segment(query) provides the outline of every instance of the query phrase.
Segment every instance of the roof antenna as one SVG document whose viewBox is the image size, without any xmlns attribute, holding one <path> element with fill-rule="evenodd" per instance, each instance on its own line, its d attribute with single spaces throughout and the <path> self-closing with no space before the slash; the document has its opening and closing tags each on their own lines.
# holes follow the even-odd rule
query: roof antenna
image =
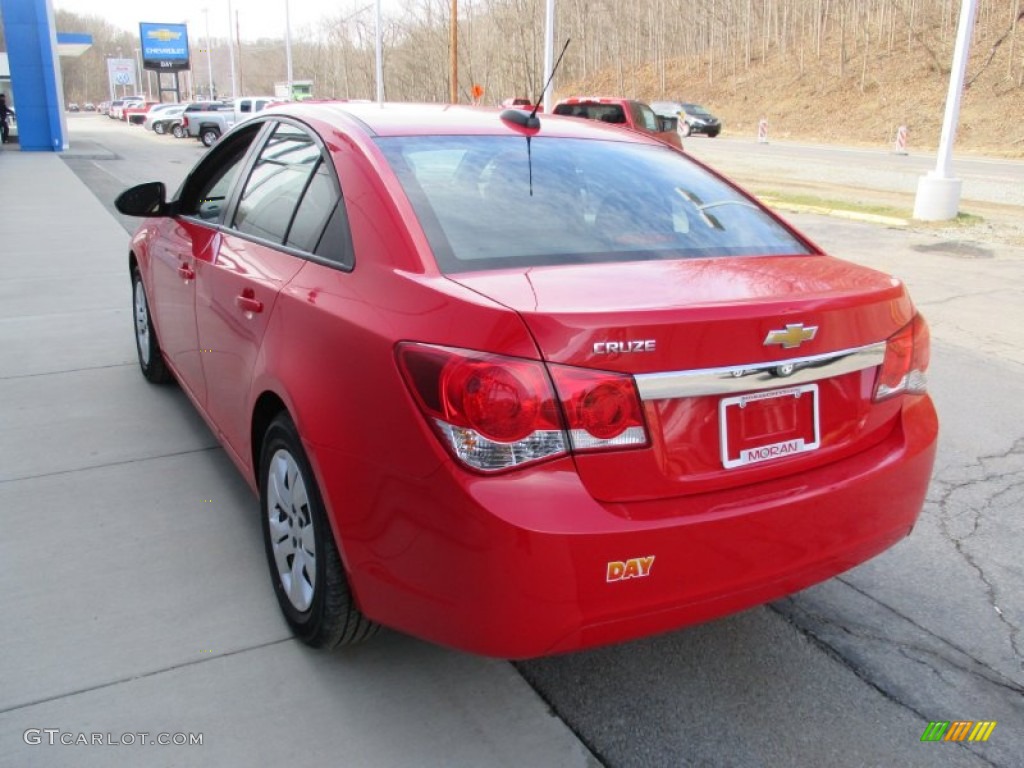
<svg viewBox="0 0 1024 768">
<path fill-rule="evenodd" d="M 501 118 L 528 129 L 540 129 L 540 122 L 536 115 L 543 101 L 544 96 L 572 39 L 568 37 L 536 102 L 528 116 L 523 109 L 507 109 L 501 113 Z"/>
</svg>

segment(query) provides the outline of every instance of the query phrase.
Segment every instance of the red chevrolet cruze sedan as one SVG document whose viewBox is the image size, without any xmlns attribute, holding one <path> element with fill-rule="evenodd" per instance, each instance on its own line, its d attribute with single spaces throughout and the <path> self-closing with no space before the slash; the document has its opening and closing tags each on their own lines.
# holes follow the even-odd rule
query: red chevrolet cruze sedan
<svg viewBox="0 0 1024 768">
<path fill-rule="evenodd" d="M 147 380 L 177 380 L 259 496 L 268 563 L 281 608 L 294 633 L 315 647 L 357 642 L 383 624 L 449 646 L 500 657 L 532 657 L 639 637 L 738 611 L 825 580 L 881 552 L 909 533 L 922 506 L 934 459 L 938 420 L 924 385 L 930 345 L 927 327 L 899 280 L 831 257 L 722 176 L 650 136 L 592 122 L 543 115 L 536 126 L 521 113 L 432 105 L 318 104 L 276 107 L 237 126 L 205 155 L 170 201 L 159 182 L 129 189 L 117 201 L 121 212 L 148 217 L 131 240 L 129 258 L 139 362 Z"/>
</svg>

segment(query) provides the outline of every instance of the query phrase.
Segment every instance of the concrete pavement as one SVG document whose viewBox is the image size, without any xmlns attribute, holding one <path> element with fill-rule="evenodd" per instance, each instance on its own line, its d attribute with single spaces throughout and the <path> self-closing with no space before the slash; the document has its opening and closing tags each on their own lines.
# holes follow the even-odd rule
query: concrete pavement
<svg viewBox="0 0 1024 768">
<path fill-rule="evenodd" d="M 0 151 L 0 493 L 0 766 L 179 765 L 248 766 L 288 761 L 292 765 L 399 766 L 595 766 L 597 761 L 508 664 L 448 651 L 387 631 L 366 647 L 338 653 L 314 653 L 292 639 L 281 618 L 267 576 L 255 500 L 181 390 L 149 386 L 137 372 L 132 331 L 126 233 L 57 155 Z M 149 744 L 162 734 L 201 735 L 202 745 Z"/>
</svg>

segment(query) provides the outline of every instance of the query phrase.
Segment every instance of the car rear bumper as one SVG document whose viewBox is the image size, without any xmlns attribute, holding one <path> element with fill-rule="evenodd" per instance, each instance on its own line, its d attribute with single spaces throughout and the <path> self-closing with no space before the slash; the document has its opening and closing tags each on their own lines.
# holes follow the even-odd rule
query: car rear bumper
<svg viewBox="0 0 1024 768">
<path fill-rule="evenodd" d="M 482 654 L 508 658 L 526 658 L 622 641 L 705 621 L 772 600 L 837 575 L 887 549 L 910 532 L 920 512 L 931 475 L 937 434 L 937 418 L 928 397 L 908 398 L 892 433 L 881 443 L 848 459 L 794 476 L 706 495 L 626 504 L 601 504 L 586 493 L 569 458 L 513 474 L 480 477 L 447 465 L 418 482 L 387 476 L 386 471 L 365 466 L 356 473 L 352 457 L 310 446 L 343 546 L 343 554 L 361 609 L 376 621 L 439 643 Z"/>
</svg>

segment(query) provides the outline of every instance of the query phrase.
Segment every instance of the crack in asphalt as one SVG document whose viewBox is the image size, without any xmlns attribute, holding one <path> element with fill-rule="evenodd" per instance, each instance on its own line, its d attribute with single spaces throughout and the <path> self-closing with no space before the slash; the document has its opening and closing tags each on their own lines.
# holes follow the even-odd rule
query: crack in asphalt
<svg viewBox="0 0 1024 768">
<path fill-rule="evenodd" d="M 978 460 L 965 468 L 968 472 L 975 467 L 984 473 L 982 477 L 953 482 L 935 479 L 936 485 L 944 487 L 935 502 L 939 510 L 938 523 L 943 536 L 952 543 L 957 552 L 976 573 L 985 588 L 987 600 L 1001 623 L 1007 628 L 1009 643 L 1021 669 L 1024 670 L 1024 648 L 1021 641 L 1021 627 L 1015 624 L 999 606 L 1000 590 L 979 561 L 966 547 L 966 543 L 977 533 L 982 523 L 985 510 L 991 508 L 994 502 L 1004 495 L 1024 486 L 1024 479 L 1012 480 L 1003 472 L 990 470 L 989 466 L 994 462 L 1016 456 L 1024 456 L 1024 438 L 1018 438 L 1011 447 L 1001 453 L 979 456 Z M 999 481 L 1006 483 L 1004 487 L 985 495 L 984 503 L 968 505 L 965 512 L 954 511 L 951 507 L 953 495 L 960 491 Z M 958 536 L 952 529 L 954 519 L 963 517 L 965 513 L 971 514 L 970 531 Z"/>
<path fill-rule="evenodd" d="M 798 624 L 794 616 L 785 612 L 774 604 L 768 604 L 767 608 L 775 613 L 827 656 L 848 669 L 860 680 L 874 690 L 887 701 L 912 713 L 926 723 L 933 719 L 873 679 L 868 668 L 858 664 L 852 659 L 844 655 L 841 650 L 816 633 L 811 628 Z M 848 627 L 829 618 L 808 610 L 802 606 L 796 606 L 795 601 L 790 597 L 788 603 L 807 616 L 819 618 L 824 622 L 856 638 L 864 637 L 852 631 Z M 956 746 L 970 753 L 975 758 L 994 768 L 1001 768 L 999 764 L 972 750 L 968 750 L 966 744 L 955 742 Z M 938 670 L 922 661 L 907 656 L 913 662 L 923 664 L 945 681 Z M 887 644 L 892 644 L 888 638 L 879 638 Z"/>
<path fill-rule="evenodd" d="M 1000 289 L 974 292 L 972 293 L 962 293 L 950 296 L 940 299 L 935 299 L 924 302 L 916 302 L 920 308 L 930 308 L 945 305 L 957 301 L 968 299 L 973 299 L 1001 294 L 1015 295 L 1015 291 L 1008 289 L 1002 288 Z"/>
</svg>

